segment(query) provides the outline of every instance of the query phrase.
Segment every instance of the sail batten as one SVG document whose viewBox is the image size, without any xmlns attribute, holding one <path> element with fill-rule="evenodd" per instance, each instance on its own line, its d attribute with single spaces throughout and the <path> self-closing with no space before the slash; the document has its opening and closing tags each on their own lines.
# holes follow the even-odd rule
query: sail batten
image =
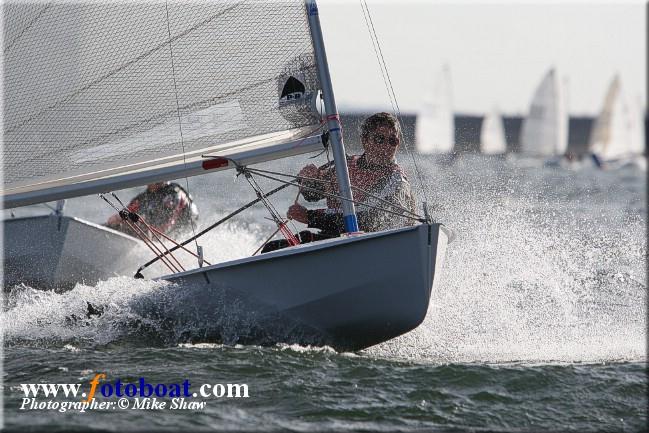
<svg viewBox="0 0 649 433">
<path fill-rule="evenodd" d="M 49 202 L 52 185 L 82 194 L 90 193 L 74 183 L 103 182 L 109 172 L 110 185 L 132 184 L 133 168 L 160 176 L 160 166 L 214 151 L 236 154 L 257 152 L 266 160 L 287 154 L 282 150 L 273 154 L 272 149 L 317 135 L 321 125 L 315 102 L 319 86 L 305 6 L 303 0 L 286 0 L 279 2 L 239 1 L 211 1 L 127 3 L 5 3 L 5 58 L 4 175 L 3 198 L 6 204 L 19 202 L 11 195 L 25 189 Z M 314 150 L 308 146 L 293 146 L 293 153 Z M 142 182 L 152 177 L 142 174 Z M 177 178 L 182 170 L 172 172 Z M 120 175 L 128 180 L 121 184 Z"/>
</svg>

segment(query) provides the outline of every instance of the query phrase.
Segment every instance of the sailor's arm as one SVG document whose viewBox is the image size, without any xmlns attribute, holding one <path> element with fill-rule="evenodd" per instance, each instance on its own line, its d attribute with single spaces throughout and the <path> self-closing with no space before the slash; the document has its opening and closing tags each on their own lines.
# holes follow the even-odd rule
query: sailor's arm
<svg viewBox="0 0 649 433">
<path fill-rule="evenodd" d="M 298 174 L 298 178 L 300 176 L 299 183 L 305 188 L 301 188 L 301 193 L 305 200 L 309 202 L 313 202 L 321 200 L 326 197 L 322 192 L 326 191 L 326 185 L 323 181 L 329 180 L 329 171 L 325 169 L 319 169 L 315 164 L 309 164 L 302 169 Z"/>
</svg>

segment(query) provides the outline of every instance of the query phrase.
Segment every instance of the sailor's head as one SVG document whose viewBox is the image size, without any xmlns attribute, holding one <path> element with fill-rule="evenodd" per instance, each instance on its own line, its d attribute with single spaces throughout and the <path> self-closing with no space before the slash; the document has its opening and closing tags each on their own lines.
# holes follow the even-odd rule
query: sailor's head
<svg viewBox="0 0 649 433">
<path fill-rule="evenodd" d="M 170 183 L 168 182 L 158 182 L 154 183 L 147 185 L 147 192 L 155 192 L 167 185 Z"/>
<path fill-rule="evenodd" d="M 400 143 L 401 128 L 398 120 L 393 114 L 382 112 L 373 115 L 365 119 L 361 126 L 361 143 L 365 151 L 366 156 L 374 163 L 385 163 L 393 161 Z"/>
</svg>

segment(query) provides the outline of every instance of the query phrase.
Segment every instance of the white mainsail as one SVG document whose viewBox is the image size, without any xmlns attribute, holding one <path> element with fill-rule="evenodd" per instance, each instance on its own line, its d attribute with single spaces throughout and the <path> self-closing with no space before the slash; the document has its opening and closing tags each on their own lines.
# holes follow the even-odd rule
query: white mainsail
<svg viewBox="0 0 649 433">
<path fill-rule="evenodd" d="M 440 154 L 453 152 L 455 137 L 454 115 L 453 111 L 450 70 L 448 66 L 444 66 L 433 85 L 432 92 L 428 94 L 417 115 L 416 122 L 416 148 L 419 153 L 428 154 Z"/>
<path fill-rule="evenodd" d="M 644 128 L 641 109 L 637 105 L 631 105 L 625 100 L 619 76 L 615 75 L 607 91 L 602 108 L 595 122 L 589 145 L 589 150 L 602 161 L 612 161 L 641 154 L 644 150 Z"/>
<path fill-rule="evenodd" d="M 556 73 L 554 69 L 550 69 L 544 77 L 533 95 L 528 116 L 524 120 L 521 133 L 520 146 L 520 151 L 525 154 L 533 156 L 552 156 L 564 154 L 567 148 L 568 141 L 568 115 L 565 103 L 565 97 Z"/>
<path fill-rule="evenodd" d="M 322 146 L 317 136 L 321 120 L 314 103 L 319 86 L 306 10 L 302 0 L 264 3 L 252 2 L 114 2 L 8 3 L 3 6 L 5 22 L 4 43 L 4 182 L 2 194 L 5 208 L 139 185 L 158 180 L 172 179 L 204 172 L 203 154 L 244 157 L 253 162 L 306 152 Z"/>
<path fill-rule="evenodd" d="M 483 154 L 502 154 L 506 152 L 506 140 L 503 119 L 501 113 L 497 108 L 493 108 L 483 119 L 480 138 L 480 149 Z"/>
</svg>

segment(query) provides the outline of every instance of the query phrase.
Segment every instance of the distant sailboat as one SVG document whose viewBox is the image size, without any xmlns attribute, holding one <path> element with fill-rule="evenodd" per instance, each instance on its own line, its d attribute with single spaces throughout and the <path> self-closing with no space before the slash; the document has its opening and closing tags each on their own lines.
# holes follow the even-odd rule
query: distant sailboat
<svg viewBox="0 0 649 433">
<path fill-rule="evenodd" d="M 632 140 L 631 143 L 631 153 L 635 155 L 640 155 L 644 154 L 646 149 L 645 138 L 645 114 L 641 98 L 639 96 L 635 101 L 635 103 L 632 107 L 633 118 L 632 116 L 633 126 L 632 125 L 633 132 L 631 135 Z"/>
<path fill-rule="evenodd" d="M 545 157 L 563 155 L 567 149 L 568 139 L 568 116 L 562 87 L 559 82 L 555 69 L 550 69 L 546 74 L 534 93 L 528 115 L 524 120 L 521 133 L 520 146 L 520 152 L 528 156 Z"/>
<path fill-rule="evenodd" d="M 496 154 L 505 154 L 507 149 L 503 119 L 501 114 L 497 108 L 493 108 L 483 119 L 480 137 L 480 147 L 481 153 L 493 155 Z"/>
<path fill-rule="evenodd" d="M 598 166 L 614 163 L 619 165 L 628 162 L 642 154 L 644 150 L 644 125 L 642 111 L 638 104 L 628 104 L 623 95 L 620 78 L 616 75 L 613 79 L 607 91 L 601 111 L 595 122 L 589 145 L 589 149 Z"/>
<path fill-rule="evenodd" d="M 419 153 L 426 154 L 444 154 L 453 152 L 455 137 L 455 132 L 451 85 L 450 70 L 448 66 L 444 66 L 441 72 L 435 81 L 433 87 L 432 92 L 427 95 L 421 108 L 417 115 L 416 124 L 416 148 Z"/>
</svg>

